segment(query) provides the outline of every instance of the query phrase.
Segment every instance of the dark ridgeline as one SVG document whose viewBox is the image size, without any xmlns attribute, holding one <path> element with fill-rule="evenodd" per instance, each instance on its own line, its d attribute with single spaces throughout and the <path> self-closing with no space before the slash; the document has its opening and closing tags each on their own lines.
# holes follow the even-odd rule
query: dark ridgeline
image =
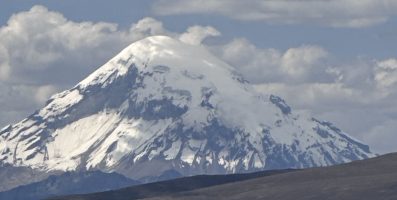
<svg viewBox="0 0 397 200">
<path fill-rule="evenodd" d="M 260 199 L 283 200 L 316 200 L 320 199 L 335 200 L 392 200 L 397 199 L 397 153 L 394 153 L 374 158 L 335 166 L 320 168 L 316 168 L 275 172 L 247 174 L 243 175 L 207 176 L 197 176 L 131 187 L 118 190 L 99 193 L 52 198 L 54 200 L 101 200 L 110 199 L 114 200 L 135 199 L 212 199 Z"/>
</svg>

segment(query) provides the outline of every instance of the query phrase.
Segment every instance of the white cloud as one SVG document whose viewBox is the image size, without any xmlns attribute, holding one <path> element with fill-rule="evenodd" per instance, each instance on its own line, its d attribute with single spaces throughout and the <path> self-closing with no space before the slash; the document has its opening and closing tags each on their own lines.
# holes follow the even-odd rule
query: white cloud
<svg viewBox="0 0 397 200">
<path fill-rule="evenodd" d="M 397 14 L 397 1 L 393 0 L 321 0 L 317 1 L 309 0 L 272 0 L 268 1 L 258 0 L 245 0 L 247 1 L 234 0 L 156 0 L 152 8 L 153 12 L 159 15 L 201 14 L 217 14 L 229 17 L 234 19 L 246 21 L 262 21 L 268 23 L 294 24 L 305 23 L 314 23 L 320 25 L 336 27 L 350 27 L 355 28 L 360 27 L 364 27 L 386 22 L 392 16 Z"/>
<path fill-rule="evenodd" d="M 134 41 L 148 36 L 151 35 L 172 35 L 174 34 L 170 32 L 165 29 L 162 22 L 152 18 L 148 17 L 142 19 L 135 24 L 132 25 L 130 29 L 130 33 L 133 33 L 134 38 L 133 39 Z"/>
<path fill-rule="evenodd" d="M 331 111 L 335 109 L 344 107 L 351 106 L 358 103 L 362 104 L 367 102 L 370 99 L 364 99 L 360 98 L 362 94 L 359 90 L 355 90 L 354 88 L 346 88 L 343 84 L 339 83 L 306 83 L 298 84 L 276 83 L 268 83 L 264 84 L 259 84 L 255 85 L 256 90 L 263 93 L 271 94 L 275 94 L 280 96 L 288 100 L 294 100 L 290 101 L 295 108 L 308 110 L 313 109 L 322 112 L 327 111 Z"/>
<path fill-rule="evenodd" d="M 322 48 L 317 46 L 306 45 L 296 48 L 292 48 L 288 49 L 282 57 L 281 67 L 283 71 L 293 77 L 300 77 L 304 76 L 315 67 L 319 67 L 318 65 L 326 65 L 322 60 L 328 56 L 328 52 Z"/>
<path fill-rule="evenodd" d="M 381 61 L 376 63 L 377 65 L 374 70 L 375 70 L 375 80 L 379 88 L 383 89 L 385 88 L 396 87 L 397 79 L 397 59 L 387 59 L 389 60 Z"/>
<path fill-rule="evenodd" d="M 183 42 L 188 43 L 186 44 L 198 45 L 202 43 L 202 41 L 208 37 L 213 36 L 218 36 L 222 34 L 217 30 L 214 28 L 210 26 L 205 26 L 205 27 L 195 25 L 197 26 L 192 26 L 188 28 L 186 32 L 180 35 L 179 39 Z"/>
<path fill-rule="evenodd" d="M 91 66 L 105 59 L 103 56 L 104 51 L 117 51 L 128 39 L 126 34 L 117 30 L 117 25 L 109 23 L 98 23 L 86 22 L 76 23 L 68 20 L 59 13 L 48 11 L 44 6 L 35 6 L 27 12 L 17 13 L 10 18 L 6 26 L 0 27 L 0 44 L 6 51 L 7 62 L 0 61 L 1 80 L 15 82 L 15 81 L 35 84 L 38 81 L 44 83 L 48 81 L 52 81 L 51 77 L 63 79 L 63 72 L 67 73 L 73 70 L 78 72 L 87 73 L 90 69 L 86 66 Z M 55 68 L 59 73 L 53 73 L 52 76 L 42 76 L 51 69 L 55 71 Z M 90 51 L 95 48 L 97 51 Z M 63 81 L 68 82 L 68 80 Z"/>
<path fill-rule="evenodd" d="M 327 81 L 336 76 L 326 71 L 328 66 L 325 61 L 328 56 L 328 52 L 324 49 L 318 46 L 312 45 L 303 45 L 299 47 L 289 49 L 284 52 L 274 49 L 262 49 L 258 48 L 245 39 L 239 38 L 232 41 L 223 46 L 214 49 L 215 53 L 234 66 L 250 81 L 253 83 L 278 82 L 302 82 Z"/>
<path fill-rule="evenodd" d="M 269 82 L 274 81 L 280 79 L 281 73 L 280 75 L 279 67 L 282 55 L 278 50 L 274 49 L 259 49 L 247 40 L 242 38 L 238 38 L 223 46 L 217 49 L 215 49 L 220 56 L 226 61 L 236 67 L 237 67 L 244 77 L 254 83 Z"/>
</svg>

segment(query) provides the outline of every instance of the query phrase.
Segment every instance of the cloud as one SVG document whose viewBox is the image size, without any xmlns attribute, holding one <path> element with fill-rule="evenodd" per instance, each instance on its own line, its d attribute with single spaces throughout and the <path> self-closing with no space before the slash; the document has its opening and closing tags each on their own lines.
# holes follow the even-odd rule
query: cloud
<svg viewBox="0 0 397 200">
<path fill-rule="evenodd" d="M 135 24 L 132 25 L 129 32 L 133 34 L 133 39 L 134 41 L 151 35 L 174 35 L 176 34 L 172 33 L 164 28 L 162 22 L 152 18 L 148 17 L 147 17 L 140 20 Z"/>
<path fill-rule="evenodd" d="M 22 82 L 32 84 L 45 84 L 50 83 L 55 79 L 64 81 L 64 83 L 69 83 L 76 80 L 67 80 L 64 75 L 74 71 L 80 72 L 85 75 L 89 70 L 93 70 L 86 66 L 93 66 L 104 60 L 103 55 L 105 51 L 115 51 L 123 45 L 123 40 L 127 40 L 124 33 L 117 31 L 117 24 L 105 23 L 98 23 L 86 22 L 76 23 L 68 20 L 59 13 L 48 11 L 44 6 L 35 6 L 28 11 L 15 14 L 9 19 L 7 25 L 0 28 L 0 54 L 9 59 L 0 61 L 0 75 L 1 81 L 12 82 Z M 48 70 L 57 72 L 47 76 Z M 90 51 L 95 48 L 97 51 Z M 6 49 L 5 54 L 3 49 Z"/>
<path fill-rule="evenodd" d="M 243 38 L 237 38 L 228 43 L 213 50 L 222 58 L 233 66 L 237 67 L 244 77 L 248 79 L 253 83 L 257 83 L 273 81 L 279 79 L 280 75 L 280 70 L 277 68 L 280 64 L 282 53 L 275 49 L 259 49 L 254 45 L 247 40 Z"/>
<path fill-rule="evenodd" d="M 390 59 L 382 61 L 376 63 L 376 66 L 374 70 L 375 72 L 375 77 L 374 77 L 378 87 L 381 89 L 393 87 L 396 87 L 397 81 L 397 59 Z"/>
<path fill-rule="evenodd" d="M 183 42 L 187 43 L 188 44 L 197 45 L 202 43 L 205 38 L 212 36 L 218 36 L 222 34 L 217 30 L 214 28 L 210 26 L 205 26 L 205 27 L 195 25 L 197 26 L 192 26 L 188 28 L 186 32 L 180 35 L 179 39 Z"/>
<path fill-rule="evenodd" d="M 213 50 L 213 51 L 226 61 L 237 68 L 247 79 L 253 83 L 288 82 L 302 82 L 325 81 L 334 77 L 335 76 L 326 71 L 327 65 L 325 61 L 328 56 L 328 52 L 324 49 L 315 45 L 304 45 L 286 50 L 285 52 L 270 48 L 261 50 L 247 40 L 242 38 L 237 38 L 228 43 Z"/>
<path fill-rule="evenodd" d="M 338 27 L 349 27 L 354 28 L 370 26 L 386 22 L 392 16 L 396 15 L 397 2 L 393 0 L 334 0 L 321 0 L 317 1 L 309 0 L 269 0 L 271 1 L 255 0 L 242 1 L 236 0 L 156 0 L 152 7 L 154 13 L 160 15 L 206 14 L 214 14 L 221 15 L 235 19 L 245 21 L 261 21 L 272 24 L 289 24 L 312 23 L 325 26 Z"/>
<path fill-rule="evenodd" d="M 288 49 L 282 57 L 281 65 L 281 69 L 286 73 L 293 77 L 299 77 L 303 76 L 314 69 L 311 69 L 317 66 L 315 65 L 326 65 L 322 60 L 328 56 L 328 52 L 319 46 L 305 45 L 297 48 L 292 48 Z"/>
</svg>

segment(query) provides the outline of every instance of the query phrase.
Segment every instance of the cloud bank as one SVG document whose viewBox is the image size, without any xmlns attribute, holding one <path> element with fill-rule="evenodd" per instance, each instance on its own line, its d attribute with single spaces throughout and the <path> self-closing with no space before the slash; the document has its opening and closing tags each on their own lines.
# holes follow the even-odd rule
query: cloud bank
<svg viewBox="0 0 397 200">
<path fill-rule="evenodd" d="M 212 14 L 225 16 L 234 19 L 245 21 L 262 21 L 271 24 L 293 24 L 308 23 L 334 27 L 344 27 L 357 28 L 370 26 L 386 22 L 392 16 L 397 15 L 397 1 L 391 0 L 270 0 L 266 1 L 260 0 L 248 0 L 246 1 L 234 0 L 156 0 L 152 8 L 153 12 L 159 15 L 173 15 L 196 14 Z"/>
</svg>

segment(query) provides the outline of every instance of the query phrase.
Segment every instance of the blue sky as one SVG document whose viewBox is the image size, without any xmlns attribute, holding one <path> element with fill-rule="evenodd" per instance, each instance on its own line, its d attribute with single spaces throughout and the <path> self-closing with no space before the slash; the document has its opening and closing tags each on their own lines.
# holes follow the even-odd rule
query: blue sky
<svg viewBox="0 0 397 200">
<path fill-rule="evenodd" d="M 215 54 L 240 70 L 245 77 L 253 83 L 259 92 L 276 94 L 285 98 L 295 109 L 306 110 L 318 118 L 331 121 L 353 136 L 371 145 L 374 150 L 381 153 L 396 151 L 397 129 L 397 26 L 397 0 L 344 0 L 322 1 L 300 0 L 269 1 L 249 0 L 244 2 L 235 0 L 166 0 L 135 1 L 75 0 L 62 1 L 58 0 L 37 1 L 25 0 L 5 0 L 0 3 L 0 107 L 3 111 L 0 115 L 0 125 L 17 122 L 41 106 L 51 94 L 71 87 L 130 43 L 147 36 L 160 34 L 178 37 L 185 33 L 197 38 Z"/>
</svg>

